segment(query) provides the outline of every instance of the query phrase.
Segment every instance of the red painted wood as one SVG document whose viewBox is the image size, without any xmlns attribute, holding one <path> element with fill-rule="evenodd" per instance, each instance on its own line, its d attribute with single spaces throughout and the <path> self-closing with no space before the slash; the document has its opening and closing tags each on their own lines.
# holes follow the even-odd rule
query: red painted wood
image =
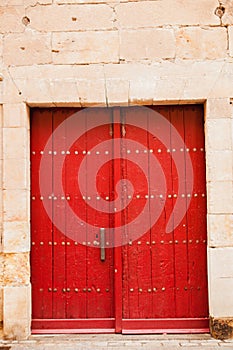
<svg viewBox="0 0 233 350">
<path fill-rule="evenodd" d="M 173 243 L 174 259 L 174 289 L 175 311 L 175 317 L 185 317 L 191 313 L 189 313 L 190 295 L 190 291 L 188 269 L 188 229 L 187 216 L 186 214 L 178 227 L 174 230 L 173 239 L 175 243 Z M 184 107 L 180 106 L 182 107 L 171 108 L 170 112 L 170 119 L 171 123 L 179 133 L 184 141 L 180 146 L 181 148 L 185 149 L 185 127 L 184 125 L 186 116 L 184 116 Z M 177 184 L 178 178 L 174 162 L 172 162 L 172 169 L 171 167 L 172 175 L 172 180 L 173 194 L 178 192 L 178 188 Z M 173 140 L 173 136 L 174 130 L 171 133 L 171 149 L 176 149 L 185 164 L 185 159 L 186 153 L 177 148 L 177 145 L 175 145 Z M 185 192 L 185 197 L 180 199 L 186 203 L 187 197 L 187 192 Z M 174 203 L 175 201 L 173 196 Z"/>
<path fill-rule="evenodd" d="M 45 144 L 52 131 L 52 113 L 49 111 L 41 109 L 34 109 L 31 118 L 31 261 L 32 271 L 31 278 L 33 299 L 32 310 L 32 318 L 52 318 L 52 294 L 51 290 L 52 286 L 52 247 L 49 242 L 52 242 L 52 224 L 45 212 L 43 205 L 43 201 L 49 202 L 49 193 L 42 199 L 39 188 L 39 177 L 38 177 L 40 162 Z M 48 171 L 48 176 L 51 175 L 52 167 L 52 157 Z"/>
<path fill-rule="evenodd" d="M 105 261 L 100 261 L 100 249 L 87 246 L 87 287 L 92 292 L 88 292 L 87 301 L 87 318 L 100 317 L 100 318 L 113 317 L 113 302 L 114 298 L 113 283 L 113 248 L 107 245 L 105 250 Z M 87 132 L 87 151 L 92 149 L 95 146 L 106 140 L 111 140 L 110 129 L 111 115 L 109 110 L 105 109 L 94 109 L 92 113 L 88 112 L 86 118 L 87 127 L 90 123 L 92 118 L 101 118 L 105 117 L 109 124 L 106 124 Z M 98 171 L 97 186 L 101 191 L 101 196 L 105 201 L 108 196 L 109 198 L 112 191 L 112 162 L 108 162 Z M 96 238 L 100 243 L 100 231 L 99 226 L 108 229 L 110 225 L 111 215 L 107 214 L 103 216 L 96 213 L 93 217 L 93 211 L 88 204 L 87 207 L 87 222 L 97 227 L 96 228 Z M 88 190 L 88 184 L 95 179 L 93 179 L 93 169 L 98 163 L 98 157 L 103 157 L 103 154 L 95 155 L 98 150 L 98 146 L 95 152 L 86 157 L 86 170 L 87 192 L 90 197 L 94 198 L 98 208 L 99 201 L 95 199 L 99 193 L 90 193 Z M 105 240 L 106 244 L 109 244 L 111 239 L 107 233 L 105 233 Z M 113 149 L 108 149 L 110 156 L 113 152 Z M 99 288 L 101 292 L 97 292 Z"/>
<path fill-rule="evenodd" d="M 168 219 L 172 213 L 173 205 L 173 198 L 169 196 L 173 193 L 173 186 L 172 161 L 171 154 L 158 138 L 150 136 L 149 139 L 149 148 L 153 150 L 156 157 L 161 165 L 166 178 L 166 195 L 158 199 L 164 204 L 164 208 L 158 221 L 151 229 L 151 239 L 154 244 L 152 244 L 152 274 L 153 306 L 153 317 L 163 318 L 170 317 L 175 317 L 175 309 L 174 286 L 175 281 L 174 268 L 174 232 L 166 233 L 165 231 Z M 155 109 L 159 113 L 170 122 L 171 121 L 170 108 L 164 106 Z M 161 192 L 157 188 L 151 189 L 155 195 L 160 196 Z M 169 145 L 169 150 L 171 147 L 171 129 L 169 132 L 170 136 Z"/>
<path fill-rule="evenodd" d="M 115 324 L 115 318 L 101 318 L 103 319 L 95 318 L 88 319 L 42 319 L 37 319 L 32 320 L 33 334 L 54 333 L 65 333 L 69 330 L 69 333 L 80 333 L 85 332 L 96 333 L 100 333 L 104 332 L 105 333 L 114 332 Z"/>
<path fill-rule="evenodd" d="M 114 293 L 115 301 L 114 299 L 115 313 L 115 333 L 121 333 L 122 329 L 122 306 L 123 308 L 122 301 L 122 246 L 117 246 L 114 250 Z M 123 164 L 122 160 L 120 160 L 121 154 L 121 150 L 117 142 L 114 145 L 114 167 L 113 171 L 114 181 L 115 186 L 121 179 Z M 119 139 L 122 137 L 121 130 L 121 117 L 119 109 L 113 109 L 113 113 L 112 117 L 114 122 L 113 127 L 113 134 L 115 139 Z M 122 223 L 122 213 L 115 216 L 115 220 L 114 223 L 115 227 L 120 227 Z M 116 238 L 119 240 L 119 237 Z M 123 232 L 120 233 L 123 234 Z"/>
<path fill-rule="evenodd" d="M 123 329 L 122 334 L 137 334 L 140 330 L 140 333 L 171 333 L 204 333 L 209 332 L 209 322 L 208 318 L 201 318 L 197 319 L 193 318 L 158 318 L 154 319 L 122 319 Z"/>
<path fill-rule="evenodd" d="M 204 131 L 203 108 L 202 106 L 187 106 L 184 108 L 185 120 L 185 139 L 192 161 L 194 173 L 194 181 L 193 198 L 187 213 L 189 246 L 188 253 L 189 281 L 191 289 L 190 292 L 190 317 L 200 317 L 206 315 L 208 312 L 207 287 L 207 273 L 206 264 L 207 258 L 206 215 L 206 192 L 205 169 L 203 165 L 205 163 L 204 140 Z"/>
<path fill-rule="evenodd" d="M 56 156 L 66 151 L 62 177 L 65 194 L 73 211 L 84 221 L 96 226 L 96 240 L 99 241 L 99 227 L 119 227 L 133 221 L 144 208 L 148 199 L 151 207 L 155 198 L 164 204 L 164 208 L 156 224 L 134 241 L 134 232 L 122 228 L 122 238 L 127 238 L 128 242 L 124 247 L 106 248 L 106 261 L 100 261 L 100 250 L 91 246 L 93 238 L 87 230 L 82 244 L 67 237 L 53 225 L 46 214 L 40 199 L 38 175 L 41 155 L 47 140 L 56 127 L 78 110 L 70 108 L 47 109 L 43 110 L 35 109 L 32 113 L 31 149 L 32 173 L 31 179 L 33 199 L 31 203 L 32 213 L 32 251 L 31 255 L 33 302 L 33 326 L 36 332 L 78 332 L 121 332 L 125 333 L 194 332 L 208 330 L 208 321 L 206 235 L 206 192 L 203 118 L 203 107 L 198 105 L 190 106 L 170 106 L 154 107 L 142 113 L 138 107 L 87 110 L 83 112 L 82 123 L 88 127 L 94 118 L 105 118 L 106 124 L 85 133 L 68 149 L 66 142 L 67 131 L 64 123 L 62 141 L 54 139 L 52 151 L 58 153 L 51 155 L 51 167 L 47 170 L 53 173 L 53 192 L 57 200 L 50 201 L 55 219 L 68 225 L 65 204 L 57 190 L 58 177 Z M 192 195 L 185 190 L 182 199 L 187 204 L 187 197 L 191 195 L 192 199 L 186 214 L 178 226 L 170 233 L 165 232 L 166 225 L 177 200 L 178 186 L 178 173 L 171 152 L 176 146 L 174 142 L 174 130 L 170 126 L 169 139 L 169 152 L 160 140 L 150 133 L 150 116 L 154 114 L 153 109 L 162 114 L 176 129 L 184 140 L 182 149 L 186 146 L 188 150 L 175 150 L 186 161 L 189 153 L 192 161 L 194 173 L 194 187 Z M 135 193 L 128 206 L 117 214 L 102 214 L 100 203 L 96 198 L 98 193 L 89 192 L 94 167 L 98 165 L 98 155 L 92 151 L 95 146 L 112 138 L 112 132 L 115 139 L 122 138 L 120 148 L 118 142 L 112 142 L 112 146 L 108 150 L 114 159 L 104 164 L 99 171 L 96 180 L 99 194 L 105 200 L 107 196 L 112 200 L 116 199 L 115 186 L 120 179 L 126 179 L 132 182 Z M 150 148 L 157 158 L 166 177 L 166 196 L 160 197 L 161 188 L 151 186 L 154 174 L 151 170 L 149 152 Z M 144 170 L 137 166 L 137 153 L 133 162 L 129 155 L 130 140 L 135 140 L 143 145 Z M 86 170 L 85 197 L 89 196 L 89 204 L 77 185 L 77 174 L 83 161 Z M 128 121 L 138 116 L 144 121 L 144 130 L 132 125 Z M 121 191 L 123 206 L 129 194 L 129 189 L 122 187 Z M 144 220 L 151 221 L 154 214 L 149 210 L 144 216 Z M 190 180 L 186 168 L 185 184 Z M 97 206 L 97 211 L 90 206 L 90 201 Z M 111 243 L 112 237 L 107 236 L 106 240 Z M 111 118 L 116 122 L 112 127 Z M 149 193 L 155 197 L 148 198 Z"/>
</svg>

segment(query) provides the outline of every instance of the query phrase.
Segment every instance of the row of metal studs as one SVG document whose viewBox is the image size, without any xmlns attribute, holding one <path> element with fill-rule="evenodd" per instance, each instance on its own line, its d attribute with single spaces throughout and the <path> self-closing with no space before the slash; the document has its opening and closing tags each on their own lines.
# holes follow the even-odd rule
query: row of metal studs
<svg viewBox="0 0 233 350">
<path fill-rule="evenodd" d="M 159 242 L 152 241 L 152 242 L 147 241 L 146 244 L 146 245 L 167 244 L 171 244 L 176 243 L 174 244 L 179 244 L 179 240 L 171 241 L 173 240 L 167 241 L 162 240 Z M 189 239 L 191 240 L 184 240 L 180 241 L 180 243 L 186 244 L 187 243 L 195 243 L 197 244 L 202 243 L 206 243 L 206 240 L 193 240 Z M 98 246 L 100 243 L 96 241 L 92 242 L 94 243 L 88 242 L 82 242 L 82 244 L 83 245 L 89 245 L 94 244 L 92 245 Z M 70 246 L 71 244 L 71 242 L 61 242 L 61 245 L 66 245 Z M 49 240 L 48 245 L 56 245 L 59 243 L 50 241 Z M 42 245 L 46 244 L 45 242 L 41 241 L 37 244 Z M 141 245 L 142 243 L 143 242 L 139 241 L 135 244 Z M 128 245 L 133 245 L 133 242 L 129 241 Z M 75 242 L 74 241 L 74 245 L 76 245 L 81 244 L 81 243 Z M 109 244 L 109 242 L 105 242 L 106 246 L 110 245 Z M 32 242 L 33 247 L 35 244 L 36 246 L 36 242 Z"/>
<path fill-rule="evenodd" d="M 137 195 L 133 196 L 129 195 L 127 197 L 128 199 L 132 199 L 134 198 L 139 199 L 146 198 L 144 199 L 164 198 L 164 196 L 162 194 L 158 195 L 148 195 L 148 194 L 143 196 L 141 195 Z M 82 196 L 82 199 L 85 200 L 89 200 L 94 199 L 99 200 L 102 198 L 99 196 L 94 197 L 88 196 Z M 168 193 L 167 198 L 178 198 L 178 195 L 176 194 L 169 194 Z M 49 201 L 50 200 L 57 200 L 60 198 L 57 196 L 48 196 Z M 184 197 L 191 198 L 192 196 L 191 194 L 184 195 L 186 194 L 181 194 L 181 198 L 186 198 Z M 61 196 L 60 199 L 63 200 L 70 200 L 71 198 L 70 196 L 64 197 L 66 196 Z M 38 196 L 38 199 L 43 200 L 47 199 L 47 197 L 42 196 Z M 204 197 L 207 195 L 204 193 L 200 194 L 199 195 L 199 197 Z M 194 193 L 193 195 L 194 198 L 198 197 L 198 194 L 199 193 Z M 110 199 L 108 195 L 104 199 L 108 201 Z M 36 200 L 36 196 L 32 196 L 32 200 Z"/>
<path fill-rule="evenodd" d="M 178 150 L 174 148 L 172 149 L 167 149 L 165 152 L 169 153 L 178 151 L 183 152 L 185 151 L 188 152 L 192 151 L 195 152 L 199 150 L 196 148 L 191 148 L 193 149 L 187 148 L 181 148 Z M 133 151 L 129 150 L 126 150 L 126 154 L 130 154 L 134 152 L 137 154 L 142 153 L 152 153 L 156 152 L 156 150 L 150 149 L 146 149 L 142 151 L 138 150 Z M 57 155 L 58 153 L 64 155 L 68 155 L 73 154 L 69 151 L 61 151 L 60 153 L 56 151 L 48 151 L 48 155 L 49 154 Z M 84 154 L 90 155 L 94 153 L 90 151 L 84 151 L 86 150 L 82 151 L 74 151 L 75 156 L 76 155 L 81 154 L 86 155 Z M 110 153 L 109 151 L 105 151 L 101 153 L 100 151 L 96 151 L 94 154 L 97 155 L 104 154 L 108 155 Z M 157 151 L 158 153 L 162 153 L 163 150 L 162 149 L 158 149 Z M 44 151 L 38 151 L 37 153 L 41 154 L 42 156 L 44 153 Z M 32 155 L 36 155 L 36 151 L 32 151 Z M 200 148 L 200 151 L 203 152 L 204 150 L 204 148 Z"/>
<path fill-rule="evenodd" d="M 146 290 L 141 289 L 143 288 L 135 288 L 137 289 L 131 288 L 128 290 L 131 292 L 138 292 L 143 293 L 141 292 L 145 291 L 149 293 L 154 292 L 160 291 L 158 290 L 165 291 L 166 289 L 165 287 L 159 288 L 155 288 L 155 287 L 153 288 L 149 288 Z M 73 291 L 77 293 L 80 292 L 95 292 L 100 293 L 102 289 L 98 288 L 96 290 L 92 290 L 91 288 L 84 288 L 81 290 L 77 288 L 74 288 Z M 189 287 L 189 289 L 186 285 L 184 288 L 176 287 L 173 289 L 180 290 L 184 289 L 186 291 L 195 289 L 199 290 L 201 289 L 199 286 L 195 288 L 193 287 Z M 63 293 L 68 292 L 72 292 L 72 289 L 68 288 L 62 288 L 62 291 Z M 56 288 L 48 288 L 48 291 L 51 292 L 56 292 L 59 290 Z M 104 291 L 103 289 L 102 292 L 106 292 L 108 293 L 110 291 L 107 287 Z M 45 291 L 44 290 L 42 287 L 38 290 L 41 292 Z"/>
</svg>

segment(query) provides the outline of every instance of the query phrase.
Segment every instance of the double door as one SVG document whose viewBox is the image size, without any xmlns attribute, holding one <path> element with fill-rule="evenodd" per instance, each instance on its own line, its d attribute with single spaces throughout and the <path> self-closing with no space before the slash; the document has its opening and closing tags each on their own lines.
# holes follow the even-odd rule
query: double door
<svg viewBox="0 0 233 350">
<path fill-rule="evenodd" d="M 84 109 L 70 108 L 32 109 L 31 118 L 31 241 L 32 329 L 34 333 L 56 333 L 115 332 L 119 333 L 202 332 L 208 331 L 208 321 L 206 235 L 206 195 L 203 109 L 201 105 L 184 106 L 92 108 Z"/>
</svg>

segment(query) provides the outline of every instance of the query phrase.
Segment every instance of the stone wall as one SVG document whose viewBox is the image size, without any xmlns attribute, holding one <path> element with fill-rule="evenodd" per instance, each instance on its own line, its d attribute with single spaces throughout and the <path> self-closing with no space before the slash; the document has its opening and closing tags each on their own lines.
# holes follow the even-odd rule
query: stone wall
<svg viewBox="0 0 233 350">
<path fill-rule="evenodd" d="M 74 106 L 191 103 L 200 102 L 205 104 L 205 121 L 207 176 L 208 226 L 208 256 L 209 302 L 212 334 L 217 338 L 233 337 L 233 135 L 233 111 L 231 101 L 233 97 L 233 0 L 153 0 L 128 1 L 106 0 L 0 0 L 0 122 L 2 127 L 0 133 L 0 187 L 1 245 L 0 262 L 0 321 L 3 326 L 3 336 L 10 338 L 24 338 L 30 334 L 30 320 L 31 310 L 29 253 L 30 247 L 30 215 L 29 204 L 30 191 L 29 170 L 29 107 L 34 106 Z"/>
</svg>

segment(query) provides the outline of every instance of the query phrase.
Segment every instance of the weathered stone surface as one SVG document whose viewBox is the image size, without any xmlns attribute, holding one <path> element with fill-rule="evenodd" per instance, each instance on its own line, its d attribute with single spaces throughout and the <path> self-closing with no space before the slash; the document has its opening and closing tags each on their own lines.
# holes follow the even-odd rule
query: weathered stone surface
<svg viewBox="0 0 233 350">
<path fill-rule="evenodd" d="M 134 103 L 142 105 L 145 104 L 149 104 L 147 105 L 153 104 L 153 100 L 156 96 L 158 81 L 156 80 L 145 80 L 141 79 L 143 80 L 132 80 L 130 81 L 129 94 L 129 102 L 130 104 L 134 104 Z"/>
<path fill-rule="evenodd" d="M 9 128 L 26 127 L 28 130 L 29 128 L 30 121 L 29 116 L 29 111 L 27 105 L 24 103 L 11 103 L 7 104 L 3 104 L 3 126 Z"/>
<path fill-rule="evenodd" d="M 28 170 L 29 166 L 29 162 L 25 159 L 6 159 L 4 160 L 3 171 L 3 188 L 6 189 L 27 189 L 29 186 Z"/>
<path fill-rule="evenodd" d="M 109 106 L 120 105 L 118 104 L 124 105 L 128 105 L 129 97 L 129 82 L 124 80 L 115 79 L 111 79 L 106 81 L 106 96 L 107 102 Z"/>
<path fill-rule="evenodd" d="M 0 323 L 2 323 L 3 319 L 3 289 L 1 286 L 0 291 Z M 2 328 L 1 325 L 0 328 Z"/>
<path fill-rule="evenodd" d="M 30 333 L 31 313 L 31 307 L 30 303 L 31 297 L 31 289 L 29 285 L 28 286 L 14 287 L 9 286 L 3 288 L 4 305 L 3 309 L 4 317 L 3 329 L 5 338 L 18 339 L 27 338 Z"/>
<path fill-rule="evenodd" d="M 111 7 L 104 4 L 93 5 L 78 5 L 73 5 L 59 6 L 55 5 L 47 6 L 38 6 L 31 7 L 26 11 L 26 15 L 30 18 L 30 22 L 29 27 L 39 31 L 44 31 L 48 32 L 53 31 L 60 31 L 64 32 L 93 30 L 100 29 L 102 30 L 107 29 L 113 29 L 113 10 Z"/>
<path fill-rule="evenodd" d="M 229 53 L 232 58 L 233 56 L 233 26 L 229 26 L 228 28 L 229 42 Z"/>
<path fill-rule="evenodd" d="M 53 3 L 53 0 L 7 0 L 10 1 L 23 1 L 25 7 L 26 6 L 34 6 L 38 4 L 41 5 L 49 5 Z"/>
<path fill-rule="evenodd" d="M 218 25 L 220 22 L 218 17 L 214 13 L 216 8 L 220 3 L 216 0 L 205 0 L 200 3 L 198 1 L 186 0 L 185 3 L 185 7 L 182 0 L 176 0 L 172 1 L 166 0 L 161 1 L 148 1 L 130 2 L 122 3 L 116 6 L 117 22 L 120 27 L 125 28 L 153 27 L 157 26 L 168 25 Z"/>
<path fill-rule="evenodd" d="M 231 0 L 221 0 L 221 5 L 223 9 L 223 16 L 221 18 L 222 24 L 225 25 L 232 25 L 233 23 L 233 1 Z"/>
<path fill-rule="evenodd" d="M 18 190 L 4 190 L 3 193 L 3 204 L 4 202 L 3 211 L 3 215 L 4 221 L 28 221 L 29 215 L 29 191 L 25 190 L 20 190 L 16 189 Z"/>
<path fill-rule="evenodd" d="M 233 177 L 233 154 L 232 150 L 224 150 L 220 151 L 211 151 L 207 153 L 207 181 L 231 181 Z"/>
<path fill-rule="evenodd" d="M 9 65 L 24 65 L 41 64 L 50 63 L 52 58 L 51 47 L 51 33 L 40 33 L 28 30 L 23 33 L 16 34 L 14 33 L 5 35 L 3 43 L 3 56 L 4 64 Z"/>
<path fill-rule="evenodd" d="M 223 279 L 232 278 L 233 280 L 233 247 L 226 247 L 224 248 L 216 248 L 214 249 L 210 248 L 209 251 L 209 263 L 214 276 L 212 277 L 215 279 Z M 233 294 L 231 300 L 233 304 Z"/>
<path fill-rule="evenodd" d="M 37 80 L 46 79 L 52 81 L 56 80 L 58 81 L 62 81 L 66 80 L 71 81 L 76 79 L 89 80 L 104 79 L 104 70 L 106 70 L 109 65 L 104 67 L 100 64 L 88 65 L 62 65 L 64 64 L 56 65 L 47 65 L 36 65 L 21 67 L 23 66 L 10 67 L 9 70 L 13 78 L 18 82 L 24 80 L 24 79 L 28 81 L 33 80 Z"/>
<path fill-rule="evenodd" d="M 0 19 L 1 17 L 0 26 L 0 33 L 12 33 L 23 32 L 25 28 L 22 22 L 22 19 L 24 15 L 24 8 L 21 6 L 7 6 L 3 7 L 2 3 L 2 8 L 0 5 Z M 10 5 L 9 2 L 8 5 Z M 18 4 L 13 4 L 16 5 Z"/>
<path fill-rule="evenodd" d="M 208 236 L 209 246 L 214 247 L 228 247 L 233 246 L 233 215 L 223 215 L 225 214 L 219 215 L 210 214 L 207 216 L 208 220 Z"/>
<path fill-rule="evenodd" d="M 115 31 L 109 31 L 99 32 L 96 31 L 92 32 L 86 32 L 54 33 L 52 39 L 53 62 L 57 64 L 96 63 L 103 62 L 101 63 L 114 62 L 118 62 L 119 58 L 118 48 L 119 44 L 118 33 Z"/>
<path fill-rule="evenodd" d="M 30 226 L 28 222 L 4 222 L 3 227 L 3 250 L 6 254 L 7 253 L 28 252 L 30 249 Z M 26 267 L 28 267 L 27 264 Z"/>
<path fill-rule="evenodd" d="M 160 58 L 175 58 L 175 42 L 174 31 L 170 29 L 142 29 L 140 30 L 122 30 L 120 33 L 120 59 L 127 61 L 140 60 L 146 60 L 144 59 L 154 60 Z"/>
<path fill-rule="evenodd" d="M 231 181 L 220 181 L 212 182 L 214 181 L 207 183 L 208 196 L 207 209 L 209 214 L 233 214 L 233 182 Z"/>
<path fill-rule="evenodd" d="M 96 80 L 82 80 L 78 81 L 77 85 L 78 91 L 78 96 L 80 101 L 82 105 L 87 106 L 97 106 L 97 105 L 101 106 L 105 106 L 107 105 L 105 89 L 105 81 L 100 79 Z"/>
<path fill-rule="evenodd" d="M 231 318 L 217 318 L 211 317 L 210 320 L 210 328 L 211 334 L 214 338 L 224 340 L 224 339 L 233 338 L 233 319 Z"/>
<path fill-rule="evenodd" d="M 187 27 L 176 30 L 176 57 L 184 59 L 214 59 L 223 58 L 227 56 L 227 28 L 214 28 L 210 27 L 206 28 L 192 27 L 190 28 Z"/>
<path fill-rule="evenodd" d="M 3 149 L 4 157 L 7 159 L 22 159 L 27 157 L 28 145 L 28 130 L 25 128 L 3 128 Z M 11 141 L 14 140 L 14 142 Z"/>
<path fill-rule="evenodd" d="M 233 106 L 230 102 L 230 99 L 228 98 L 208 98 L 206 102 L 206 118 L 209 119 L 228 118 L 232 118 L 233 116 Z"/>
<path fill-rule="evenodd" d="M 27 253 L 22 253 L 12 254 L 6 253 L 5 255 L 4 253 L 3 268 L 3 285 L 6 286 L 19 286 L 29 284 L 30 280 L 30 275 L 29 254 Z"/>
<path fill-rule="evenodd" d="M 230 119 L 224 118 L 215 119 L 207 120 L 206 125 L 206 147 L 209 151 L 216 150 L 231 150 L 232 148 L 232 124 Z"/>
</svg>

